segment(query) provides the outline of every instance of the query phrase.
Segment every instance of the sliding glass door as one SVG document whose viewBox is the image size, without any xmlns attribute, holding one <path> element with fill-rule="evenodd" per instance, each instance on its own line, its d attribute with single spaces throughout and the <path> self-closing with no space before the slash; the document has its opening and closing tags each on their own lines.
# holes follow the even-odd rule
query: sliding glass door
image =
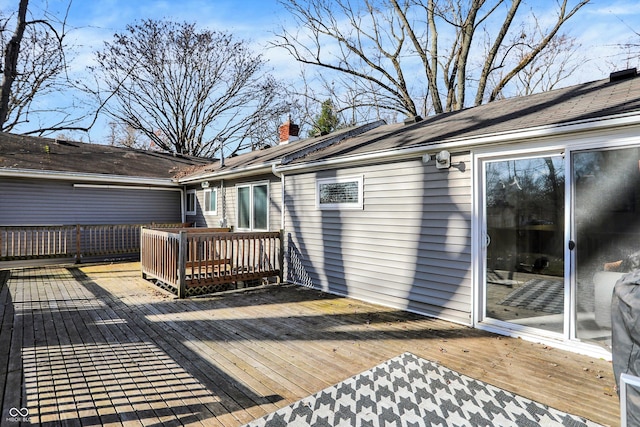
<svg viewBox="0 0 640 427">
<path fill-rule="evenodd" d="M 635 148 L 587 150 L 573 153 L 571 159 L 573 182 L 573 199 L 575 247 L 574 255 L 575 269 L 576 338 L 610 345 L 611 331 L 611 294 L 616 281 L 627 272 L 640 268 L 640 148 Z"/>
<path fill-rule="evenodd" d="M 564 334 L 565 292 L 565 261 L 564 257 L 565 207 L 565 174 L 564 157 L 554 156 L 505 159 L 484 162 L 484 209 L 486 249 L 485 258 L 484 318 L 502 321 L 526 327 Z"/>
<path fill-rule="evenodd" d="M 533 156 L 489 157 L 481 161 L 482 200 L 481 223 L 484 243 L 482 247 L 481 320 L 502 325 L 512 329 L 549 336 L 557 334 L 559 338 L 600 344 L 606 347 L 611 345 L 611 297 L 615 283 L 624 273 L 640 268 L 640 148 L 567 149 L 566 154 Z"/>
</svg>

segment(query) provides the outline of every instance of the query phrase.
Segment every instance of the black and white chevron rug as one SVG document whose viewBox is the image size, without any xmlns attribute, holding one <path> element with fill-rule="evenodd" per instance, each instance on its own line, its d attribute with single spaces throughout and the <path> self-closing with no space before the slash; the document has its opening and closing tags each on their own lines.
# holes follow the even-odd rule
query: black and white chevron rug
<svg viewBox="0 0 640 427">
<path fill-rule="evenodd" d="M 503 300 L 498 303 L 507 306 L 518 307 L 554 314 L 561 314 L 564 310 L 564 282 L 561 280 L 545 279 L 532 279 L 513 291 Z"/>
<path fill-rule="evenodd" d="M 528 426 L 597 426 L 599 425 L 576 416 L 570 415 L 458 373 L 406 352 L 374 368 L 326 389 L 246 425 L 252 427 L 301 426 L 498 426 Z"/>
</svg>

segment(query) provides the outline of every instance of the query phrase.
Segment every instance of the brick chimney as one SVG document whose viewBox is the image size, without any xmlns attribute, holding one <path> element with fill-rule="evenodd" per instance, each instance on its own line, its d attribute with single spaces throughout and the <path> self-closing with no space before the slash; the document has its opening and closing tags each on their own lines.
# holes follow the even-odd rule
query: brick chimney
<svg viewBox="0 0 640 427">
<path fill-rule="evenodd" d="M 299 130 L 299 125 L 294 124 L 289 120 L 283 124 L 279 128 L 279 144 L 281 145 L 298 140 Z"/>
</svg>

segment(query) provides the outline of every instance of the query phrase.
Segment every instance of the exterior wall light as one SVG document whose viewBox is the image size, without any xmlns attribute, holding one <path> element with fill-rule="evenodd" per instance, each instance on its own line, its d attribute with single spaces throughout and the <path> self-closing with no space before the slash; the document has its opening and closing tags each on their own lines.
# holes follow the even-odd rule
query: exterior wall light
<svg viewBox="0 0 640 427">
<path fill-rule="evenodd" d="M 451 157 L 450 153 L 446 150 L 442 150 L 435 156 L 436 166 L 437 169 L 447 169 L 451 167 Z"/>
</svg>

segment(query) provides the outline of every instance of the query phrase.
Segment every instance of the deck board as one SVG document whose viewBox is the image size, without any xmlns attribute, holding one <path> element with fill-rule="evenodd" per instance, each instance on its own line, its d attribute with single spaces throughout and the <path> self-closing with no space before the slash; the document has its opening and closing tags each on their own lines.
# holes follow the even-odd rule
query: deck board
<svg viewBox="0 0 640 427">
<path fill-rule="evenodd" d="M 408 351 L 474 378 L 605 425 L 618 425 L 618 402 L 610 363 L 520 340 L 503 337 L 455 324 L 290 285 L 276 285 L 207 297 L 178 300 L 141 278 L 139 263 L 12 270 L 10 279 L 0 290 L 0 344 L 9 343 L 0 347 L 0 391 L 3 417 L 9 408 L 27 404 L 32 423 L 72 425 L 97 425 L 182 424 L 208 426 L 238 426 L 269 413 Z"/>
</svg>

